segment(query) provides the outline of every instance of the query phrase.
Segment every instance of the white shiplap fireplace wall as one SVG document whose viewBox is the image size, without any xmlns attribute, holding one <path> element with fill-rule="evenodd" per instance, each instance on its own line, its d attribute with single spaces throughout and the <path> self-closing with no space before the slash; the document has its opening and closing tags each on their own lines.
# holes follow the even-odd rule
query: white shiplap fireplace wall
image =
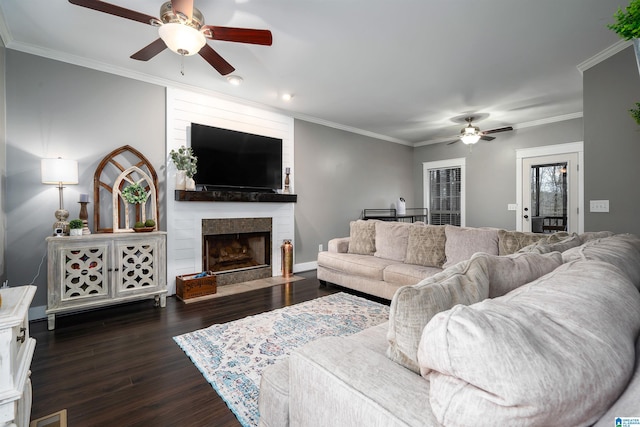
<svg viewBox="0 0 640 427">
<path fill-rule="evenodd" d="M 169 160 L 167 166 L 167 226 L 168 230 L 167 243 L 167 282 L 169 294 L 175 294 L 175 276 L 194 273 L 202 271 L 202 251 L 201 220 L 208 218 L 247 218 L 272 217 L 272 273 L 274 277 L 281 274 L 280 247 L 284 239 L 294 240 L 294 203 L 232 202 L 179 202 L 174 199 L 175 181 L 175 168 Z M 189 131 L 191 122 L 283 139 L 283 168 L 291 167 L 291 179 L 294 175 L 293 161 L 294 157 L 294 131 L 293 118 L 280 114 L 208 95 L 167 87 L 167 153 L 183 145 L 190 146 Z"/>
</svg>

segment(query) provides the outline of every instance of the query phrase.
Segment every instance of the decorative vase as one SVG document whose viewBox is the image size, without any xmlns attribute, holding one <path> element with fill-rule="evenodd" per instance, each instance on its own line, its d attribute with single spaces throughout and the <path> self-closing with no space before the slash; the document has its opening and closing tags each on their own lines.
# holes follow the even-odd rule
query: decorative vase
<svg viewBox="0 0 640 427">
<path fill-rule="evenodd" d="M 183 170 L 177 170 L 176 173 L 175 189 L 178 190 L 185 190 L 186 186 L 186 172 Z"/>
<path fill-rule="evenodd" d="M 190 178 L 186 177 L 185 182 L 185 188 L 183 188 L 187 191 L 195 191 L 195 182 L 193 178 Z"/>
<path fill-rule="evenodd" d="M 82 236 L 83 230 L 84 229 L 70 229 L 69 234 L 70 232 L 70 236 Z"/>
</svg>

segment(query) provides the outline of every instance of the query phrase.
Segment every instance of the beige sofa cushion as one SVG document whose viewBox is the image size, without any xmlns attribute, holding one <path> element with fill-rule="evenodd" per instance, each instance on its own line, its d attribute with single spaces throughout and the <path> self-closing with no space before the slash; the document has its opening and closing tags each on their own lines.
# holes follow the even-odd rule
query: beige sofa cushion
<svg viewBox="0 0 640 427">
<path fill-rule="evenodd" d="M 422 374 L 430 381 L 430 404 L 439 422 L 445 425 L 514 425 L 514 419 L 521 425 L 591 425 L 607 410 L 625 388 L 634 368 L 635 354 L 635 340 L 640 329 L 640 294 L 621 271 L 611 264 L 597 261 L 574 261 L 560 267 L 553 272 L 502 297 L 487 300 L 471 306 L 459 306 L 435 316 L 424 329 L 418 355 Z"/>
<path fill-rule="evenodd" d="M 380 221 L 371 220 L 358 220 L 350 222 L 350 238 L 349 242 L 348 253 L 352 254 L 369 255 L 373 255 L 376 249 L 375 242 L 375 224 Z"/>
<path fill-rule="evenodd" d="M 570 234 L 566 232 L 559 232 L 551 234 L 547 234 L 515 231 L 500 230 L 498 231 L 499 241 L 499 255 L 507 255 L 515 253 L 524 248 L 538 242 L 543 243 L 554 243 L 559 242 L 570 236 Z"/>
<path fill-rule="evenodd" d="M 409 223 L 379 221 L 375 225 L 375 251 L 374 256 L 381 258 L 388 259 L 400 262 L 404 262 L 406 256 L 410 225 Z"/>
<path fill-rule="evenodd" d="M 462 261 L 470 259 L 474 253 L 481 252 L 494 255 L 498 255 L 498 229 L 469 228 L 446 225 L 445 230 L 446 239 L 445 246 L 446 261 L 442 268 L 447 268 Z"/>
<path fill-rule="evenodd" d="M 420 266 L 441 268 L 446 260 L 445 251 L 445 245 L 446 239 L 445 230 L 445 226 L 425 225 L 427 226 L 414 226 L 409 229 L 407 252 L 405 262 L 411 264 L 422 265 Z"/>
<path fill-rule="evenodd" d="M 388 266 L 397 263 L 394 261 L 367 255 L 337 253 L 325 251 L 318 253 L 318 265 L 350 276 L 356 276 L 379 281 L 383 280 L 384 269 Z"/>
<path fill-rule="evenodd" d="M 422 280 L 444 271 L 440 268 L 434 267 L 429 267 L 412 264 L 402 263 L 398 263 L 387 266 L 384 270 L 383 275 L 383 280 L 388 283 L 400 285 L 402 286 L 419 284 L 418 283 Z"/>
<path fill-rule="evenodd" d="M 587 260 L 598 260 L 607 262 L 616 266 L 625 273 L 635 286 L 640 290 L 640 237 L 630 234 L 618 234 L 610 237 L 590 240 L 578 247 L 573 248 L 566 251 L 562 254 L 564 261 L 567 262 L 578 259 Z"/>
<path fill-rule="evenodd" d="M 472 304 L 488 297 L 500 296 L 553 270 L 562 264 L 562 257 L 559 253 L 545 254 L 520 254 L 509 257 L 502 257 L 477 252 L 471 259 L 460 263 L 413 286 L 405 286 L 396 291 L 390 305 L 389 330 L 387 336 L 389 343 L 387 354 L 390 359 L 418 373 L 417 351 L 423 329 L 433 316 L 458 304 Z"/>
</svg>

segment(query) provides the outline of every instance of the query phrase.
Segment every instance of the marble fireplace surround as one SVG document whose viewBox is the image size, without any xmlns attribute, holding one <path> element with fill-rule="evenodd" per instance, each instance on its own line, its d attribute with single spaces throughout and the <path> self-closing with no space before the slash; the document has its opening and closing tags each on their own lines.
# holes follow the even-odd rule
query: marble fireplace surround
<svg viewBox="0 0 640 427">
<path fill-rule="evenodd" d="M 268 237 L 268 246 L 271 247 L 272 233 L 272 218 L 221 218 L 219 219 L 202 219 L 202 227 L 203 249 L 205 246 L 204 240 L 206 236 L 225 235 L 257 233 L 265 233 Z M 271 250 L 268 250 L 265 256 L 268 265 L 263 265 L 246 269 L 239 270 L 223 271 L 216 273 L 216 282 L 217 286 L 222 286 L 254 280 L 272 277 L 272 266 L 271 268 L 272 257 Z M 206 253 L 203 253 L 203 269 L 206 269 Z"/>
</svg>

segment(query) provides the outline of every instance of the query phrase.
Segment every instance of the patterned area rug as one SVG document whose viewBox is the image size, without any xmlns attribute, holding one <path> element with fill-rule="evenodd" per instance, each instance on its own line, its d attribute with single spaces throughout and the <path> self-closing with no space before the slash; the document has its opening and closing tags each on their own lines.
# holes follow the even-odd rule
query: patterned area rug
<svg viewBox="0 0 640 427">
<path fill-rule="evenodd" d="M 338 293 L 302 303 L 223 324 L 215 324 L 210 327 L 174 337 L 175 341 L 191 359 L 207 380 L 224 400 L 243 426 L 252 427 L 258 425 L 258 396 L 261 375 L 265 368 L 290 354 L 292 350 L 321 337 L 350 335 L 388 320 L 390 307 L 345 293 Z"/>
</svg>

